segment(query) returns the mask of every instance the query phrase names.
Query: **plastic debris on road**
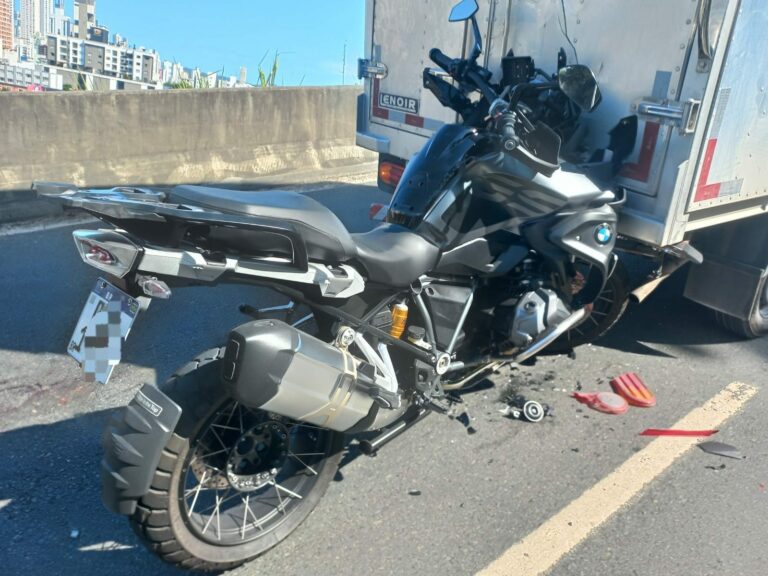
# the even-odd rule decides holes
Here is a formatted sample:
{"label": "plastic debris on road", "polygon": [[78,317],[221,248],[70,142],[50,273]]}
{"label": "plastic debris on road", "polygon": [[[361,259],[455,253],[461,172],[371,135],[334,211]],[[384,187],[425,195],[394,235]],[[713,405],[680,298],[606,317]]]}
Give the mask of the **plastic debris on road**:
{"label": "plastic debris on road", "polygon": [[581,403],[593,409],[604,413],[617,415],[626,413],[628,409],[628,404],[626,400],[617,394],[609,392],[585,393],[575,392],[571,396]]}
{"label": "plastic debris on road", "polygon": [[640,377],[635,373],[630,372],[621,375],[611,380],[610,384],[615,393],[621,396],[627,401],[629,405],[637,407],[652,407],[656,405],[656,399],[653,393],[647,387]]}
{"label": "plastic debris on road", "polygon": [[689,430],[667,429],[659,429],[649,428],[640,433],[641,436],[648,436],[691,437],[705,437],[710,436],[718,432],[718,430]]}
{"label": "plastic debris on road", "polygon": [[697,445],[701,450],[707,453],[720,456],[736,459],[744,459],[744,457],[736,447],[724,443],[712,441],[707,441]]}

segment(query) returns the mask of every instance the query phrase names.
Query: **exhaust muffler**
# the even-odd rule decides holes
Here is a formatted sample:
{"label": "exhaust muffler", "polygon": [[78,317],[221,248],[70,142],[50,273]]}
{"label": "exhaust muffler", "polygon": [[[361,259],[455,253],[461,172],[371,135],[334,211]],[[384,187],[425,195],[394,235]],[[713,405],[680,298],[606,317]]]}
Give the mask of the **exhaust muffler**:
{"label": "exhaust muffler", "polygon": [[224,357],[222,377],[233,398],[247,406],[340,432],[358,432],[380,428],[392,422],[406,410],[406,403],[396,409],[388,409],[391,405],[381,396],[387,392],[378,383],[375,368],[346,351],[333,346],[278,320],[259,320],[236,327],[230,334]]}

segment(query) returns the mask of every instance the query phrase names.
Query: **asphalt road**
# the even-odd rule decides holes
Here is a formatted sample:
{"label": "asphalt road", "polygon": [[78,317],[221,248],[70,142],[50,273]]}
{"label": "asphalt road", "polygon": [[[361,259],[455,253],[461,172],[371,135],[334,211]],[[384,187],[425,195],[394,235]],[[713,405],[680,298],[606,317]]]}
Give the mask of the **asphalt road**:
{"label": "asphalt road", "polygon": [[[370,460],[352,449],[318,509],[290,539],[234,575],[475,574],[650,443],[638,433],[648,427],[667,427],[735,381],[751,384],[760,390],[744,409],[723,425],[716,439],[736,445],[748,458],[728,460],[692,449],[656,478],[635,498],[555,564],[550,574],[724,575],[763,576],[768,556],[763,537],[768,531],[768,438],[765,421],[768,396],[763,388],[768,367],[768,340],[742,342],[715,327],[707,311],[681,298],[680,283],[672,280],[641,306],[635,306],[606,339],[577,351],[576,358],[546,357],[532,367],[504,371],[464,398],[476,433],[471,434],[459,421],[433,415]],[[246,287],[179,289],[168,302],[155,302],[135,326],[125,350],[125,359],[106,388],[85,384],[78,367],[63,353],[85,297],[98,274],[80,262],[70,238],[72,227],[0,237],[0,480],[0,565],[4,574],[154,575],[181,574],[157,560],[139,544],[124,519],[107,513],[100,504],[98,469],[100,432],[111,409],[126,403],[142,383],[164,377],[199,351],[221,343],[230,327],[242,322],[237,303],[276,304],[280,298]],[[638,371],[657,395],[658,406],[612,417],[588,410],[568,397],[573,390],[607,391],[609,378],[626,371]],[[339,186],[311,194],[332,207],[354,230],[365,230],[369,202],[387,199],[371,186]],[[521,394],[551,404],[555,414],[538,425],[502,418],[498,401],[511,379]]]}

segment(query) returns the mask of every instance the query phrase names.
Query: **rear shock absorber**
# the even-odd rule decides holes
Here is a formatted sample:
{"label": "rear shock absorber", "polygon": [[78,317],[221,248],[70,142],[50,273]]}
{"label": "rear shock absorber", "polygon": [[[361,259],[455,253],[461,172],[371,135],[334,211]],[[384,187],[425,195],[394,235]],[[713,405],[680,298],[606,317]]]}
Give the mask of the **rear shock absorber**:
{"label": "rear shock absorber", "polygon": [[399,339],[401,338],[405,330],[407,322],[409,309],[405,301],[394,305],[392,309],[392,325],[390,329],[390,336]]}

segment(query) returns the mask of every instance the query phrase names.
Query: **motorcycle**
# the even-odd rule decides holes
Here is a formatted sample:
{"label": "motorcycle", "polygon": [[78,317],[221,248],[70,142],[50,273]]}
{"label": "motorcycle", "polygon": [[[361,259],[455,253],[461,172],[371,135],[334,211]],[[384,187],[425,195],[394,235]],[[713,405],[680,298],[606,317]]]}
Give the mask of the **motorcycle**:
{"label": "motorcycle", "polygon": [[271,288],[291,299],[288,305],[264,310],[241,307],[252,319],[232,330],[224,346],[205,352],[180,369],[165,384],[143,386],[128,405],[114,414],[104,432],[101,470],[104,505],[125,516],[149,548],[166,561],[187,569],[223,571],[248,561],[286,539],[316,506],[337,470],[347,436],[375,431],[358,445],[369,456],[433,412],[446,414],[453,393],[466,389],[495,367],[530,359],[592,319],[617,267],[615,196],[579,172],[559,166],[560,134],[545,122],[559,105],[566,119],[594,109],[602,99],[594,76],[587,66],[563,64],[554,76],[536,73],[504,87],[493,85],[490,72],[476,63],[482,49],[475,0],[464,0],[454,7],[449,20],[471,22],[475,44],[467,59],[451,59],[435,48],[429,57],[453,79],[450,83],[427,68],[424,84],[464,122],[442,127],[407,166],[382,224],[367,233],[351,234],[329,209],[303,195],[287,191],[246,192],[182,185],[167,191],[145,188],[82,190],[66,184],[35,183],[38,194],[93,214],[112,228],[74,231],[74,241],[83,261],[106,274],[92,290],[68,349],[92,380],[107,383],[134,320],[153,298],[169,298],[175,286],[241,283]]}

